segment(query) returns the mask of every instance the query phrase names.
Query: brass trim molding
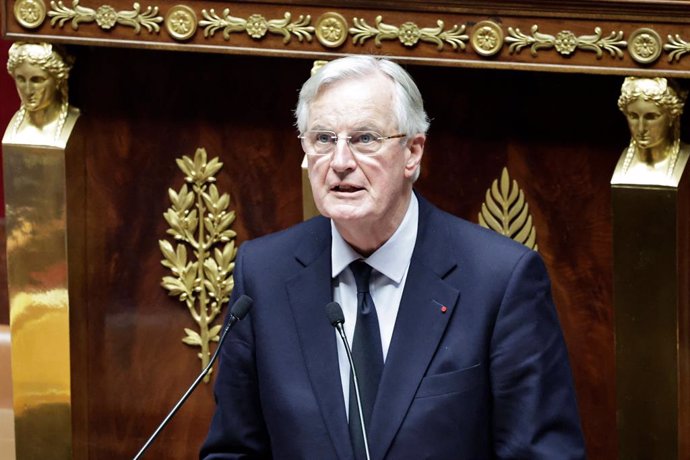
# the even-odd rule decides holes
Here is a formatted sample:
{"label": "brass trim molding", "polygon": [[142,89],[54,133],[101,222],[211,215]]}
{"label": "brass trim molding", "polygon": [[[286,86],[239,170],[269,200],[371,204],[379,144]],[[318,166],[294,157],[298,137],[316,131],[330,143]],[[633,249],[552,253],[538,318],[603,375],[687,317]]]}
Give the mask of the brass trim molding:
{"label": "brass trim molding", "polygon": [[511,180],[507,168],[503,167],[500,179],[494,180],[491,186],[486,192],[486,198],[481,207],[481,211],[478,215],[479,224],[484,227],[506,236],[534,250],[539,250],[536,241],[536,230],[532,223],[532,217],[529,211],[529,206],[525,199],[524,194],[515,180]]}
{"label": "brass trim molding", "polygon": [[106,30],[112,29],[117,24],[134,28],[135,33],[139,34],[143,25],[149,33],[160,32],[160,25],[164,17],[158,16],[159,8],[155,6],[150,6],[142,13],[140,3],[134,2],[132,11],[117,11],[109,5],[101,5],[96,10],[79,5],[79,0],[73,0],[71,8],[64,5],[62,0],[57,1],[51,0],[51,10],[47,14],[52,18],[50,22],[53,27],[57,24],[61,28],[70,20],[73,29],[78,31],[80,23],[90,23],[95,22],[101,29]]}
{"label": "brass trim molding", "polygon": [[578,50],[594,51],[598,60],[603,56],[603,51],[607,51],[612,57],[623,58],[622,48],[627,47],[627,42],[623,40],[623,31],[612,32],[606,37],[602,39],[602,30],[599,26],[594,28],[595,35],[577,36],[569,30],[563,30],[554,35],[547,34],[538,32],[539,26],[535,24],[531,28],[530,35],[523,34],[518,28],[508,27],[508,36],[505,41],[510,43],[509,50],[511,54],[518,53],[525,47],[530,47],[530,51],[533,56],[537,56],[538,50],[555,48],[558,53],[564,56],[570,55]]}
{"label": "brass trim molding", "polygon": [[[226,192],[221,195],[215,184],[215,174],[224,166],[217,157],[207,162],[206,150],[198,147],[193,160],[186,156],[177,159],[176,163],[185,175],[185,183],[178,192],[169,188],[168,193],[172,205],[163,215],[170,227],[166,232],[174,238],[175,246],[166,240],[159,240],[159,246],[164,258],[160,263],[171,270],[173,276],[163,276],[161,286],[172,296],[176,297],[185,304],[190,314],[199,327],[199,332],[186,328],[182,342],[188,345],[201,348],[199,355],[202,370],[208,364],[210,357],[210,342],[218,340],[222,324],[213,324],[228,301],[234,285],[233,277],[234,261],[237,251],[235,244],[236,233],[230,228],[236,217],[234,211],[228,211],[230,196]],[[188,247],[196,257],[196,261],[188,260]],[[204,378],[205,383],[209,381],[210,371]],[[186,185],[191,184],[192,191]]]}
{"label": "brass trim molding", "polygon": [[203,20],[199,21],[199,26],[204,28],[204,38],[213,37],[218,30],[223,30],[223,39],[230,40],[230,33],[245,32],[252,38],[258,40],[264,38],[267,33],[279,34],[283,35],[283,43],[288,44],[294,34],[300,42],[306,41],[311,42],[315,29],[311,24],[311,15],[300,15],[295,22],[291,22],[292,14],[285,11],[283,19],[275,19],[267,20],[262,14],[253,14],[246,19],[231,16],[229,8],[225,8],[220,16],[216,14],[214,9],[202,9]]}

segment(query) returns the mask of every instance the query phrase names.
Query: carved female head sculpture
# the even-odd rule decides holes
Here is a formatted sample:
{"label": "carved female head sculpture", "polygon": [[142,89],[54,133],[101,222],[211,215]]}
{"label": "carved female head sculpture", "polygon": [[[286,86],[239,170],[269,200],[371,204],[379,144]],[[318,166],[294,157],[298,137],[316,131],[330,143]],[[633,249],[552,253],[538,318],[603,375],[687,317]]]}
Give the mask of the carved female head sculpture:
{"label": "carved female head sculpture", "polygon": [[671,175],[676,163],[680,146],[680,120],[687,92],[681,91],[673,81],[662,78],[644,78],[628,77],[624,81],[618,103],[620,109],[626,117],[631,134],[631,141],[626,153],[624,172],[633,164],[641,163],[653,168],[655,165],[664,166],[666,175]]}
{"label": "carved female head sculpture", "polygon": [[25,128],[36,128],[41,131],[50,127],[55,137],[58,137],[69,111],[68,100],[68,86],[67,82],[72,63],[65,53],[48,43],[39,44],[18,42],[11,45],[7,67],[8,72],[14,79],[21,102],[21,107],[14,119],[14,129],[15,133]]}

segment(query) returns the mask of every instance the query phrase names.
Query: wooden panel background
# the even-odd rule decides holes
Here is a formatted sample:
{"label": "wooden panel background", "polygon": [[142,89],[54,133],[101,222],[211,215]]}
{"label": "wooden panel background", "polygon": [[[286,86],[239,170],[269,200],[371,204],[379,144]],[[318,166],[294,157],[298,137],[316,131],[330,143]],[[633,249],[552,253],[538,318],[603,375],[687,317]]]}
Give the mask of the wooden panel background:
{"label": "wooden panel background", "polygon": [[[167,188],[180,188],[184,179],[174,160],[205,146],[210,157],[219,156],[225,164],[218,177],[218,188],[231,194],[239,242],[290,226],[301,219],[300,150],[291,116],[299,88],[313,65],[310,60],[194,54],[108,48],[72,47],[77,63],[70,82],[72,103],[82,109],[80,151],[69,163],[69,180],[84,191],[71,197],[82,208],[72,211],[84,225],[75,231],[81,242],[71,253],[72,279],[77,292],[73,300],[75,439],[77,458],[131,458],[200,370],[195,350],[181,343],[184,327],[195,327],[184,306],[158,286],[167,269],[161,266],[158,240],[167,236],[163,213],[169,206]],[[538,245],[552,276],[554,296],[568,343],[590,459],[616,459],[615,396],[610,201],[609,180],[618,157],[630,138],[616,103],[622,77],[407,66],[422,90],[432,122],[418,190],[440,207],[475,222],[487,188],[505,165],[525,192],[536,225]],[[185,459],[194,457],[207,428],[213,408],[211,385],[202,385],[150,450],[148,458]]]}

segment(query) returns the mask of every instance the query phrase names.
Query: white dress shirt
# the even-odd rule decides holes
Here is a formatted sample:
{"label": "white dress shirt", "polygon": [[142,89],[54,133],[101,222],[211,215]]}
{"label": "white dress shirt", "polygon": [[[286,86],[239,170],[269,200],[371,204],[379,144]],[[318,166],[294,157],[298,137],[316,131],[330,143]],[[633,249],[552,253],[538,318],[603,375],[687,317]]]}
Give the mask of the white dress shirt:
{"label": "white dress shirt", "polygon": [[[351,262],[361,259],[373,268],[370,280],[370,293],[376,307],[381,337],[384,363],[387,355],[417,235],[419,210],[416,196],[412,194],[409,206],[400,225],[387,242],[367,258],[362,257],[345,241],[336,229],[335,224],[331,221],[332,239],[332,257],[333,299],[341,305],[345,318],[344,327],[346,335],[351,346],[357,317],[357,293],[354,275],[348,267]],[[350,367],[344,345],[338,334],[337,339],[339,364],[346,414],[349,407]]]}

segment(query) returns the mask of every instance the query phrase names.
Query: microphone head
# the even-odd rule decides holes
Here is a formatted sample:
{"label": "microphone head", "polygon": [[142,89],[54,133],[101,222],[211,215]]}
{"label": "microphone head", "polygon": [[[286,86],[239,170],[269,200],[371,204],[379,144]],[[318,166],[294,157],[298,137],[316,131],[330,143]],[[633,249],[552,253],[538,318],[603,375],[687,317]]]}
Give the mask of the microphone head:
{"label": "microphone head", "polygon": [[252,298],[246,295],[242,295],[232,306],[230,310],[230,314],[237,318],[238,320],[242,320],[246,315],[252,306],[253,300]]}
{"label": "microphone head", "polygon": [[325,307],[326,313],[331,324],[335,327],[340,324],[343,324],[345,321],[344,315],[341,306],[336,302],[329,302]]}

